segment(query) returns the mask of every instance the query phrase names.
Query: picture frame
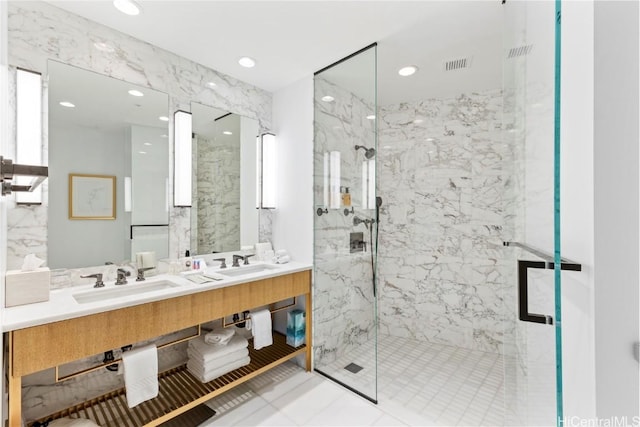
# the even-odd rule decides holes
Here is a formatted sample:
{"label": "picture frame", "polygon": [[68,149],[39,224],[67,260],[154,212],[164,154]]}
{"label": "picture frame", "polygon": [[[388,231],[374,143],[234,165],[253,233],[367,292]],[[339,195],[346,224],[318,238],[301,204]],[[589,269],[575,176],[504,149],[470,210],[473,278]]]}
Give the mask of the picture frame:
{"label": "picture frame", "polygon": [[116,220],[116,176],[106,175],[76,174],[69,174],[69,219],[76,220]]}

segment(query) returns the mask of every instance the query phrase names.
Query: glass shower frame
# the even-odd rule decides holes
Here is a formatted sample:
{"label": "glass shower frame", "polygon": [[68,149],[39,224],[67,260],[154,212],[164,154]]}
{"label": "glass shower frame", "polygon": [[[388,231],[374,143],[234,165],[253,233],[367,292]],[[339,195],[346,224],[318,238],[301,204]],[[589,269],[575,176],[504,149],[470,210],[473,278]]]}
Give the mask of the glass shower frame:
{"label": "glass shower frame", "polygon": [[581,265],[562,259],[560,243],[560,159],[561,0],[552,2],[509,2],[505,4],[504,27],[505,40],[503,133],[505,142],[513,147],[513,181],[507,199],[513,205],[511,226],[507,233],[508,254],[512,268],[508,282],[518,286],[505,290],[504,298],[507,306],[517,307],[514,311],[515,323],[505,322],[505,395],[506,423],[521,425],[563,425],[562,335],[561,270],[580,271]]}
{"label": "glass shower frame", "polygon": [[315,73],[314,78],[314,338],[314,367],[316,371],[377,404],[377,306],[376,285],[377,245],[377,176],[376,172],[377,136],[377,44],[374,43]]}

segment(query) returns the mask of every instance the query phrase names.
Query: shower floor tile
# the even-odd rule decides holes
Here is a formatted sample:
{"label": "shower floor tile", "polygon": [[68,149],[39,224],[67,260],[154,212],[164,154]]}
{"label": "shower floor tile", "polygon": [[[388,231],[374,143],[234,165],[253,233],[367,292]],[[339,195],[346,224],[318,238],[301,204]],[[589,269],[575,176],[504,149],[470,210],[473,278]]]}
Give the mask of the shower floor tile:
{"label": "shower floor tile", "polygon": [[[408,424],[414,424],[416,419],[427,425],[447,426],[458,425],[504,425],[503,359],[501,355],[396,337],[380,336],[378,343],[378,404]],[[316,366],[320,371],[349,386],[369,396],[374,396],[376,385],[376,374],[373,362],[375,342],[371,341],[355,349],[348,355],[326,366]],[[364,368],[354,374],[343,368],[352,362]]]}

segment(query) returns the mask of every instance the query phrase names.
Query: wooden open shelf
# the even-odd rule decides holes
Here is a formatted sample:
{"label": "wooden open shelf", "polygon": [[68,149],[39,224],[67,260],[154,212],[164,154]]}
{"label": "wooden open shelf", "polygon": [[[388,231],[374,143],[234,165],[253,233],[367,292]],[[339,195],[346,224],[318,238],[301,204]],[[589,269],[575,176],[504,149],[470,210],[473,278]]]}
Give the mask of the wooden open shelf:
{"label": "wooden open shelf", "polygon": [[274,333],[274,344],[258,351],[254,349],[250,339],[249,351],[251,360],[250,364],[233,371],[207,383],[202,383],[188,372],[185,365],[164,372],[159,375],[159,395],[154,399],[144,402],[132,409],[128,408],[124,388],[103,395],[35,421],[31,421],[27,426],[31,427],[35,422],[66,417],[77,418],[87,418],[104,427],[130,427],[157,426],[218,395],[225,391],[299,355],[307,353],[306,345],[295,348],[286,344],[286,338],[278,333]]}

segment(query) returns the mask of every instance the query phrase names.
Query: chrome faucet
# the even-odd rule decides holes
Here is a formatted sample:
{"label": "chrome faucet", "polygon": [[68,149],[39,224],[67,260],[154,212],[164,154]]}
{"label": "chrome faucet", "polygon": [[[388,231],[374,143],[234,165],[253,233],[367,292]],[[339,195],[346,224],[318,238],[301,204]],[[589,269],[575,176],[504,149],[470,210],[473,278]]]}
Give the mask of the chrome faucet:
{"label": "chrome faucet", "polygon": [[97,273],[95,274],[80,276],[82,278],[95,278],[96,280],[95,285],[94,283],[94,288],[100,288],[105,286],[104,282],[102,280],[103,274],[101,273]]}
{"label": "chrome faucet", "polygon": [[244,256],[244,265],[249,265],[249,258],[253,256],[255,256],[255,254],[249,254]]}
{"label": "chrome faucet", "polygon": [[220,267],[221,269],[226,268],[227,268],[226,261],[226,259],[224,258],[214,258],[213,261],[217,261],[221,262]]}
{"label": "chrome faucet", "polygon": [[233,256],[233,260],[232,267],[240,267],[239,262],[240,259],[245,260],[245,257],[241,255],[238,255],[234,254]]}
{"label": "chrome faucet", "polygon": [[147,267],[143,268],[138,268],[137,271],[137,276],[136,281],[142,281],[146,280],[144,274],[145,271],[151,270],[155,268],[156,267]]}
{"label": "chrome faucet", "polygon": [[117,271],[117,276],[116,280],[115,285],[123,285],[128,283],[127,279],[125,278],[131,275],[130,271],[128,271],[122,268],[118,268]]}

